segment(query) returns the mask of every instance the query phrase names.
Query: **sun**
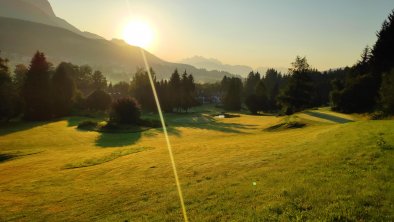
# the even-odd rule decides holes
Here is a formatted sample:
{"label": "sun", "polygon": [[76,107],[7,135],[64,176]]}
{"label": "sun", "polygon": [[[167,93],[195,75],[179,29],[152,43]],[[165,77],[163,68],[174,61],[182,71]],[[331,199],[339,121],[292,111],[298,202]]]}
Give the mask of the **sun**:
{"label": "sun", "polygon": [[128,44],[144,48],[149,48],[151,45],[154,39],[154,34],[153,30],[149,24],[143,21],[137,20],[128,23],[125,27],[123,31],[123,37],[124,39]]}

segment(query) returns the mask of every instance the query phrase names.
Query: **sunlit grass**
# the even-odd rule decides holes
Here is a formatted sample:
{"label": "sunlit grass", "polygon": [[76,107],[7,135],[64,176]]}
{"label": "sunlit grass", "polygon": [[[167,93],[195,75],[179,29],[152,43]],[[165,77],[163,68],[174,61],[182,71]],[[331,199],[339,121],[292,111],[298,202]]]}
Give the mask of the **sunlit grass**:
{"label": "sunlit grass", "polygon": [[[389,145],[394,145],[394,121],[358,121],[344,124],[308,119],[297,114],[300,120],[308,123],[306,127],[270,132],[265,129],[283,121],[283,117],[241,115],[237,118],[221,119],[197,112],[190,114],[171,114],[166,117],[190,221],[265,221],[269,220],[356,221],[393,221],[394,192],[393,188],[394,150],[381,148],[378,143],[382,139]],[[0,218],[5,220],[32,221],[42,220],[63,221],[182,221],[182,217],[168,153],[162,133],[158,128],[138,133],[106,134],[77,130],[73,121],[64,120],[56,122],[30,125],[13,130],[10,126],[0,129],[0,153],[44,151],[33,155],[24,156],[0,163]],[[152,147],[142,151],[119,156],[107,162],[75,169],[63,169],[67,163],[83,164],[87,160],[104,160],[115,153],[121,154],[144,147]]]}

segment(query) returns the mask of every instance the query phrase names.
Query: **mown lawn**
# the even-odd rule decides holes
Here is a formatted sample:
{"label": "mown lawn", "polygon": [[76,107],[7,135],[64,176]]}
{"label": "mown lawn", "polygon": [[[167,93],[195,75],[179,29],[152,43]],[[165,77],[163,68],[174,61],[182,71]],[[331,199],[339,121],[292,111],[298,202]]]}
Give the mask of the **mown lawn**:
{"label": "mown lawn", "polygon": [[[321,118],[335,113],[322,111],[325,115],[298,114],[296,119],[306,124],[303,128],[282,128],[272,131],[266,129],[283,121],[285,117],[241,115],[235,118],[223,119],[214,118],[201,108],[196,113],[186,114],[168,114],[167,118],[176,161],[190,221],[346,221],[394,221],[394,120],[371,121],[361,120],[342,124]],[[82,131],[76,130],[76,124],[85,118],[73,117],[67,119],[45,123],[12,123],[0,127],[0,221],[182,221],[182,217],[168,153],[163,135],[159,129],[152,129],[144,132],[115,134]],[[356,119],[343,115],[337,115],[341,118]]]}

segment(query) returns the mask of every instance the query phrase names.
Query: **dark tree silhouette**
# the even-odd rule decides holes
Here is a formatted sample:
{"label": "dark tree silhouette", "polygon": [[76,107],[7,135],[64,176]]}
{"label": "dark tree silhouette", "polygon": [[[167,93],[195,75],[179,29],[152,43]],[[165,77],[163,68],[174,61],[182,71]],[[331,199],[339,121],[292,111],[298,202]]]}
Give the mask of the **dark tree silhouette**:
{"label": "dark tree silhouette", "polygon": [[232,111],[237,111],[241,110],[242,106],[241,99],[242,94],[242,90],[243,88],[241,79],[234,77],[230,78],[226,78],[226,80],[221,82],[224,84],[227,84],[222,86],[223,88],[227,88],[223,101],[224,108],[227,110]]}
{"label": "dark tree silhouette", "polygon": [[287,85],[282,92],[278,99],[280,103],[285,114],[291,114],[298,111],[311,107],[312,103],[313,88],[312,81],[308,74],[310,67],[305,57],[297,56],[295,62],[292,63],[292,67],[288,70],[292,74]]}
{"label": "dark tree silhouette", "polygon": [[106,90],[107,88],[107,81],[105,77],[102,73],[101,71],[95,71],[92,76],[92,85],[93,89],[98,90],[96,89]]}
{"label": "dark tree silhouette", "polygon": [[96,111],[104,111],[108,110],[112,102],[112,99],[110,95],[104,91],[102,90],[97,90],[87,97],[86,101],[86,105],[89,110]]}
{"label": "dark tree silhouette", "polygon": [[13,81],[17,89],[19,94],[21,94],[22,88],[26,79],[26,74],[27,76],[28,69],[25,65],[21,64],[19,64],[15,66],[14,72]]}
{"label": "dark tree silhouette", "polygon": [[19,96],[16,89],[13,84],[12,81],[9,70],[8,64],[8,60],[0,57],[0,121],[7,121],[14,117],[16,117],[20,112],[20,108]]}
{"label": "dark tree silhouette", "polygon": [[254,73],[253,71],[249,73],[247,78],[246,79],[244,87],[244,96],[247,97],[250,95],[254,94],[256,89],[256,86],[259,84],[261,76],[260,75],[257,71],[257,73]]}
{"label": "dark tree silhouette", "polygon": [[382,87],[381,85],[380,91],[381,101],[380,101],[383,111],[388,114],[394,114],[394,69],[392,69],[391,72],[385,73],[383,76]]}
{"label": "dark tree silhouette", "polygon": [[44,53],[37,52],[32,59],[29,69],[26,75],[26,79],[23,88],[23,96],[25,103],[25,108],[24,117],[29,120],[47,120],[52,117],[51,104],[52,99],[51,98],[50,68],[50,65],[47,61]]}
{"label": "dark tree silhouette", "polygon": [[76,88],[74,80],[71,76],[75,76],[75,71],[72,64],[68,63],[61,63],[57,68],[52,78],[52,85],[53,107],[53,112],[56,117],[59,117],[69,115],[74,102],[74,98],[76,93]]}
{"label": "dark tree silhouette", "polygon": [[176,109],[176,111],[180,111],[181,107],[181,97],[182,93],[181,84],[181,78],[179,74],[177,68],[173,73],[170,78],[169,85],[170,89],[170,93],[172,100],[172,107]]}
{"label": "dark tree silhouette", "polygon": [[[381,29],[377,35],[378,39],[371,51],[367,46],[361,55],[361,59],[352,67],[346,79],[340,85],[336,81],[331,94],[331,98],[332,108],[335,110],[348,113],[359,112],[369,112],[374,110],[378,107],[378,103],[380,100],[380,106],[384,108],[383,98],[379,99],[379,97],[384,96],[386,93],[379,92],[383,87],[382,77],[384,73],[389,73],[390,70],[394,68],[394,10],[393,10],[386,21],[384,21]],[[383,81],[387,81],[386,77]],[[391,106],[389,104],[386,108]]]}
{"label": "dark tree silhouette", "polygon": [[111,108],[110,121],[115,123],[122,124],[138,124],[140,120],[141,113],[141,109],[140,106],[137,101],[133,98],[129,97],[125,97],[117,100],[112,104]]}
{"label": "dark tree silhouette", "polygon": [[245,100],[245,104],[250,112],[252,113],[250,114],[256,114],[261,110],[260,99],[256,94],[251,94],[253,95],[249,95]]}
{"label": "dark tree silhouette", "polygon": [[380,31],[376,34],[378,38],[372,50],[371,55],[371,62],[372,70],[374,74],[380,76],[384,73],[388,73],[394,66],[394,8],[388,17],[386,21],[384,21]]}
{"label": "dark tree silhouette", "polygon": [[186,71],[185,71],[182,76],[181,83],[181,100],[180,102],[181,106],[180,108],[185,111],[187,112],[190,108],[196,105],[197,103],[195,99],[195,86],[194,79],[192,75],[188,75]]}
{"label": "dark tree silhouette", "polygon": [[170,86],[167,80],[161,80],[161,81],[157,83],[157,90],[159,97],[160,103],[163,111],[166,112],[172,112],[173,110],[173,99],[171,96]]}
{"label": "dark tree silhouette", "polygon": [[[145,111],[153,112],[157,112],[157,109],[153,94],[152,88],[150,82],[148,74],[144,69],[138,69],[132,80],[131,85],[131,93],[137,100],[141,105],[142,109]],[[153,80],[156,84],[156,79],[154,71],[151,68],[151,73],[153,76]]]}

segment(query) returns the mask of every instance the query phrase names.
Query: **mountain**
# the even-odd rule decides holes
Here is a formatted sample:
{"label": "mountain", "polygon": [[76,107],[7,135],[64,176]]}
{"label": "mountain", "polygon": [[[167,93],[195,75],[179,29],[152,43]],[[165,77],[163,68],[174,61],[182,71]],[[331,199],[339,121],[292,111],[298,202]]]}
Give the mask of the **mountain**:
{"label": "mountain", "polygon": [[223,71],[243,76],[247,76],[253,69],[252,67],[241,65],[232,65],[224,64],[220,61],[216,59],[212,58],[209,59],[201,56],[195,56],[193,57],[184,59],[179,62],[187,64],[194,66],[198,68],[203,68],[207,70],[214,70]]}
{"label": "mountain", "polygon": [[50,4],[47,0],[0,0],[0,16],[3,17],[19,19],[49,25],[51,26],[63,28],[88,38],[99,39],[104,39],[96,34],[94,34],[87,32],[83,32],[78,29],[70,24],[66,21],[56,16]]}
{"label": "mountain", "polygon": [[268,69],[272,68],[283,74],[287,74],[288,72],[288,68],[282,67],[271,67],[261,66],[257,68],[256,67],[256,71],[257,71],[262,74],[265,74]]}
{"label": "mountain", "polygon": [[[13,64],[20,63],[28,64],[34,53],[39,50],[45,53],[50,61],[56,64],[63,61],[70,62],[79,65],[87,64],[106,73],[109,80],[114,81],[128,81],[131,77],[131,73],[134,73],[138,67],[144,67],[141,54],[140,48],[125,44],[120,40],[109,41],[102,39],[96,39],[88,38],[66,29],[38,23],[9,18],[0,17],[0,50]],[[209,71],[202,69],[198,69],[190,65],[166,62],[146,51],[146,55],[150,65],[157,74],[158,78],[168,79],[174,70],[177,69],[181,72],[186,71],[193,74],[197,82],[211,82],[220,81],[224,75],[231,76],[229,72]]]}

